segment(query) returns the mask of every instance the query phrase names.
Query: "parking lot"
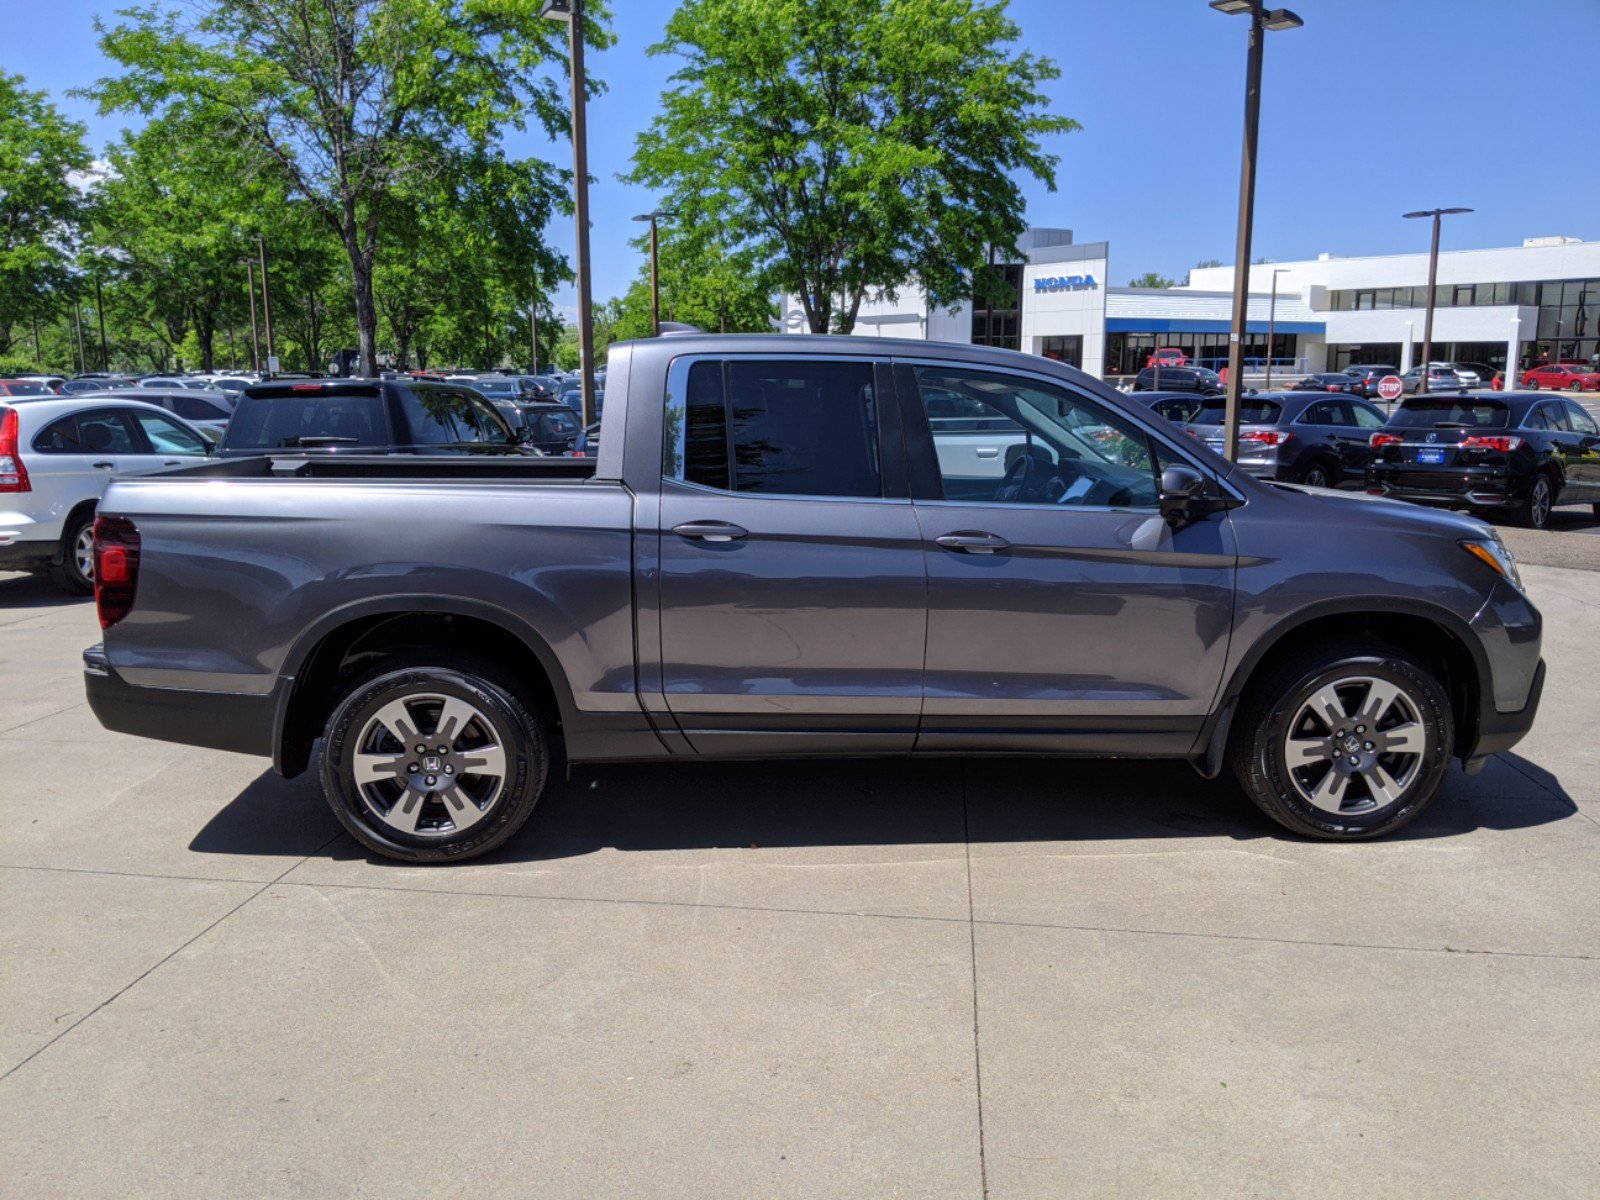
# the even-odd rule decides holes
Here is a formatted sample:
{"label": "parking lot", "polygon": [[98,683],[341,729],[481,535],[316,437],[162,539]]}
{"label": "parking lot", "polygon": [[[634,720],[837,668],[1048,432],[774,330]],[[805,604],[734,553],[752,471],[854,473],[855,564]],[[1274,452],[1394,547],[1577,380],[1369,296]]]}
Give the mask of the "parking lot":
{"label": "parking lot", "polygon": [[26,577],[0,575],[0,878],[3,882],[5,1194],[21,1196],[988,1196],[1237,1195],[1577,1196],[1600,1192],[1600,943],[1599,536],[1581,509],[1554,534],[1510,533],[1546,622],[1547,693],[1533,735],[1472,779],[1455,772],[1428,813],[1395,840],[1329,847],[1281,835],[1226,782],[1202,783],[1182,764],[960,761],[574,768],[518,837],[488,860],[435,870],[369,860],[339,831],[312,777],[283,782],[258,760],[104,733],[83,704],[78,652],[100,634],[91,608]]}

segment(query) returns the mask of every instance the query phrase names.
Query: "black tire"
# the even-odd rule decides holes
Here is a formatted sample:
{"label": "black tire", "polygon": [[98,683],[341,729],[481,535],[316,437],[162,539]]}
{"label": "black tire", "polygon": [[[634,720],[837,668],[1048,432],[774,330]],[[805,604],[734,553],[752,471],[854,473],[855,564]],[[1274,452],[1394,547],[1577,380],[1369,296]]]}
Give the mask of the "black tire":
{"label": "black tire", "polygon": [[[542,719],[490,663],[469,656],[442,652],[418,652],[392,659],[348,689],[330,714],[323,736],[322,781],[331,808],[345,829],[371,852],[394,860],[426,864],[463,861],[486,853],[508,840],[528,819],[543,790],[550,761]],[[414,745],[396,747],[391,730],[377,716],[401,701],[425,752],[419,755]],[[440,728],[444,701],[463,701],[474,716],[437,756],[433,753],[449,732]],[[397,759],[392,777],[357,785],[355,755],[378,751],[370,760]],[[487,765],[488,757],[475,751],[501,748],[499,786],[491,786],[494,777],[465,768],[456,776],[448,752],[456,753],[456,761]],[[403,825],[408,817],[415,830],[408,832],[387,821],[381,804],[396,795],[388,810]],[[473,822],[458,831],[453,802]],[[463,796],[475,804],[469,811],[461,801]],[[423,781],[438,779],[438,790]],[[401,774],[402,766],[420,769]]]}
{"label": "black tire", "polygon": [[1592,515],[1596,521],[1600,521],[1600,503],[1595,503],[1592,507]]}
{"label": "black tire", "polygon": [[1298,469],[1295,482],[1308,486],[1330,488],[1334,487],[1338,471],[1322,460],[1314,460]]}
{"label": "black tire", "polygon": [[1538,391],[1540,386],[1536,380],[1529,379],[1525,379],[1521,382],[1523,388],[1530,391]]}
{"label": "black tire", "polygon": [[[1229,762],[1243,789],[1265,814],[1292,832],[1327,840],[1364,840],[1394,832],[1415,818],[1433,798],[1445,777],[1453,746],[1453,720],[1446,690],[1425,666],[1404,652],[1373,639],[1350,639],[1312,648],[1278,663],[1249,687],[1231,728]],[[1349,716],[1323,739],[1322,723],[1316,716],[1301,716],[1329,688]],[[1373,680],[1393,687],[1400,697],[1378,712],[1379,722],[1367,730],[1361,706],[1373,697]],[[1288,757],[1290,738],[1307,746],[1324,739],[1330,748],[1328,757],[1291,768]],[[1353,775],[1330,752],[1343,737],[1355,737],[1363,768]],[[1381,739],[1369,747],[1374,735],[1423,739],[1417,753],[1384,754]],[[1343,804],[1341,812],[1314,802],[1312,796],[1322,794],[1322,784],[1337,773],[1346,775],[1337,801],[1324,798],[1324,804]]]}
{"label": "black tire", "polygon": [[1548,471],[1540,471],[1529,484],[1528,493],[1516,507],[1515,514],[1518,523],[1527,528],[1538,530],[1547,529],[1550,517],[1557,500],[1557,487]]}
{"label": "black tire", "polygon": [[61,552],[62,562],[51,569],[51,577],[67,591],[76,595],[92,594],[94,589],[92,557],[86,567],[80,562],[79,541],[87,532],[92,534],[95,512],[91,510],[72,519],[64,530]]}

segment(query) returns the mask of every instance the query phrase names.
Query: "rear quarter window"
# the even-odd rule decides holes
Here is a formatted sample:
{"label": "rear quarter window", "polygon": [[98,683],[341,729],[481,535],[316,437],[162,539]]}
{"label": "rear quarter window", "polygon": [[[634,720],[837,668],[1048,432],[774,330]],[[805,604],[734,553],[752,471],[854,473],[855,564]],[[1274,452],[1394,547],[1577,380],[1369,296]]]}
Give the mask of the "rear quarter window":
{"label": "rear quarter window", "polygon": [[1430,428],[1448,426],[1472,428],[1509,428],[1510,410],[1503,404],[1457,398],[1408,400],[1397,409],[1388,424],[1404,428]]}

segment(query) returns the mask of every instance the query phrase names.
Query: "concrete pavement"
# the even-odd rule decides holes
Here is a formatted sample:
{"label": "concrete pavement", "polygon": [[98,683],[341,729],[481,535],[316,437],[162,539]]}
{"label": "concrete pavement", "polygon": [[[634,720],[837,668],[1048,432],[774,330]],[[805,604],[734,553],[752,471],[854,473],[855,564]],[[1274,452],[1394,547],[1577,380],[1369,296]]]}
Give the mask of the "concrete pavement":
{"label": "concrete pavement", "polygon": [[1280,836],[1226,782],[1202,783],[1180,764],[989,761],[580,768],[552,789],[528,828],[488,861],[430,870],[370,861],[339,831],[311,778],[282,782],[257,760],[106,734],[83,707],[77,654],[99,634],[91,609],[32,581],[0,576],[0,1073],[0,1193],[18,1196],[995,1196],[1574,1196],[1600,1193],[1600,728],[1600,573],[1529,566],[1525,575],[1547,619],[1545,704],[1531,737],[1472,780],[1454,773],[1428,813],[1394,841],[1333,847]]}

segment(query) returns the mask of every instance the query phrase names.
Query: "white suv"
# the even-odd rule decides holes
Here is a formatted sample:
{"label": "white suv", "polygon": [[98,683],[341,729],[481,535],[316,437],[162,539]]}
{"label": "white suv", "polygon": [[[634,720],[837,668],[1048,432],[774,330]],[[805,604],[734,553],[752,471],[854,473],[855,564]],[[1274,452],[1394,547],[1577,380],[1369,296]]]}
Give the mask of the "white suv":
{"label": "white suv", "polygon": [[207,456],[209,441],[191,425],[158,406],[135,400],[90,395],[70,397],[9,397],[0,402],[0,570],[52,570],[67,589],[81,593],[93,591],[93,524],[96,506],[110,482],[118,476],[145,473],[193,463]]}

